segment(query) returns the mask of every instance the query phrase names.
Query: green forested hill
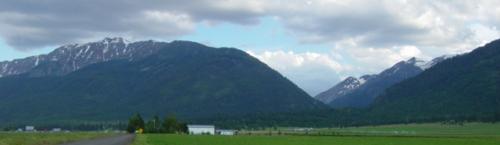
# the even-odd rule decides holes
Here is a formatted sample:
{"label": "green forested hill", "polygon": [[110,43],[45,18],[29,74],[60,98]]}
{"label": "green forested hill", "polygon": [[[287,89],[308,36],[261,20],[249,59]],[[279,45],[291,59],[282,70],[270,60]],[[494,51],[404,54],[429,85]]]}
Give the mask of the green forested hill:
{"label": "green forested hill", "polygon": [[444,61],[427,70],[413,78],[409,79],[387,89],[386,93],[377,98],[368,115],[378,119],[378,121],[393,121],[397,122],[406,121],[423,121],[446,120],[479,120],[484,121],[495,120],[500,120],[500,40],[496,40],[469,53],[451,58]]}
{"label": "green forested hill", "polygon": [[264,112],[289,112],[322,109],[328,108],[320,102],[316,101],[290,81],[266,65],[242,51],[231,48],[212,48],[197,43],[181,41],[166,44],[160,51],[147,57],[136,60],[114,60],[93,64],[66,75],[56,76],[31,77],[27,75],[18,75],[0,78],[0,122],[14,122],[18,121],[31,122],[42,122],[73,120],[124,120],[133,113],[138,112],[146,116],[175,114],[181,118],[192,118],[212,116],[217,114],[230,115],[237,115]]}

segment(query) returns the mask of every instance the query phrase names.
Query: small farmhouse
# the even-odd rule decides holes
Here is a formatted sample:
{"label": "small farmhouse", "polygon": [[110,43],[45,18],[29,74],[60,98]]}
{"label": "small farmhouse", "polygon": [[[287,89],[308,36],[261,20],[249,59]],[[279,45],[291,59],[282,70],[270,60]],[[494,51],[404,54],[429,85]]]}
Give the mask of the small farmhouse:
{"label": "small farmhouse", "polygon": [[215,126],[213,125],[187,125],[189,134],[198,135],[205,134],[214,135],[215,133]]}

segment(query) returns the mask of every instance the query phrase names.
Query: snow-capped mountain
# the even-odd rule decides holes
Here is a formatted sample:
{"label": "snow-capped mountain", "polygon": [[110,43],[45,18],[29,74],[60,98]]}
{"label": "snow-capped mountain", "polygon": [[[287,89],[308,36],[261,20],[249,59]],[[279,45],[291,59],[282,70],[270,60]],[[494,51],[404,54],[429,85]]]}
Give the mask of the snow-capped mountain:
{"label": "snow-capped mountain", "polygon": [[372,122],[418,122],[448,120],[455,120],[466,121],[470,120],[488,122],[500,121],[500,72],[500,40],[495,40],[464,54],[458,55],[452,58],[444,60],[435,65],[416,76],[396,84],[386,89],[387,91],[377,97],[370,106],[370,109],[365,113],[373,116],[379,116]]}
{"label": "snow-capped mountain", "polygon": [[369,79],[372,77],[370,75],[366,75],[359,78],[360,79],[353,77],[349,77],[345,79],[344,80],[328,90],[317,95],[318,96],[314,97],[322,102],[327,103],[331,102],[339,97],[351,92],[351,91],[356,89],[363,84]]}
{"label": "snow-capped mountain", "polygon": [[444,56],[437,57],[433,59],[430,61],[418,60],[420,59],[415,59],[415,65],[419,67],[423,70],[429,69],[431,67],[442,61],[453,57],[457,55],[442,55]]}
{"label": "snow-capped mountain", "polygon": [[387,88],[395,84],[404,80],[415,76],[419,74],[425,70],[446,59],[451,56],[442,56],[434,59],[430,61],[425,61],[420,59],[414,58],[404,61],[399,62],[387,69],[378,74],[374,75],[365,75],[359,78],[349,77],[339,83],[330,89],[314,97],[325,103],[330,105],[335,108],[354,107],[360,107],[358,108],[366,107],[371,104],[374,99],[379,95]]}
{"label": "snow-capped mountain", "polygon": [[220,48],[210,47],[199,43],[187,41],[160,42],[148,41],[132,43],[127,43],[121,39],[106,39],[98,42],[67,45],[39,58],[37,65],[35,56],[30,64],[31,70],[22,74],[0,78],[0,122],[16,122],[26,120],[41,120],[45,123],[52,121],[56,124],[60,120],[86,121],[91,120],[101,121],[120,120],[128,117],[130,113],[139,110],[146,116],[172,113],[189,118],[204,118],[221,114],[235,117],[250,114],[264,113],[313,112],[328,109],[326,105],[312,98],[305,92],[279,73],[257,59],[243,51],[235,48]]}
{"label": "snow-capped mountain", "polygon": [[100,41],[81,44],[70,44],[62,46],[47,54],[29,57],[22,59],[18,59],[11,61],[0,62],[0,77],[21,74],[29,72],[29,76],[63,75],[72,72],[91,64],[118,59],[126,59],[130,60],[139,59],[143,57],[148,56],[158,51],[161,46],[166,44],[165,42],[145,41],[130,43],[122,38],[106,38]]}

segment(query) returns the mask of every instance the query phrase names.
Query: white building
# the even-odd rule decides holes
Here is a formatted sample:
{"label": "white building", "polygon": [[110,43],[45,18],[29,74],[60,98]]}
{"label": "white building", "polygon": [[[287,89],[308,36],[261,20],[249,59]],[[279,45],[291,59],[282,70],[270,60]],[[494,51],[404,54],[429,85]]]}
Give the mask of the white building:
{"label": "white building", "polygon": [[36,131],[34,126],[25,126],[25,131]]}
{"label": "white building", "polygon": [[225,135],[230,136],[235,135],[235,130],[217,130],[217,132],[216,130],[217,134],[221,135]]}
{"label": "white building", "polygon": [[187,125],[189,134],[198,135],[205,134],[214,135],[215,133],[215,126],[213,125]]}

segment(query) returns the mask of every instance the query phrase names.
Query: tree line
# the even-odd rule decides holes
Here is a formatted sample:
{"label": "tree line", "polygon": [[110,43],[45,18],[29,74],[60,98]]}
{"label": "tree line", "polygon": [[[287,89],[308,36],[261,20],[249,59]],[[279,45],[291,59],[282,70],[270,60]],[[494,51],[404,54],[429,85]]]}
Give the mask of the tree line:
{"label": "tree line", "polygon": [[174,115],[171,115],[166,117],[162,120],[156,115],[150,120],[146,122],[144,120],[140,114],[138,113],[137,113],[130,117],[128,122],[127,129],[126,129],[128,133],[186,133],[188,132],[187,125],[186,123],[178,121]]}

